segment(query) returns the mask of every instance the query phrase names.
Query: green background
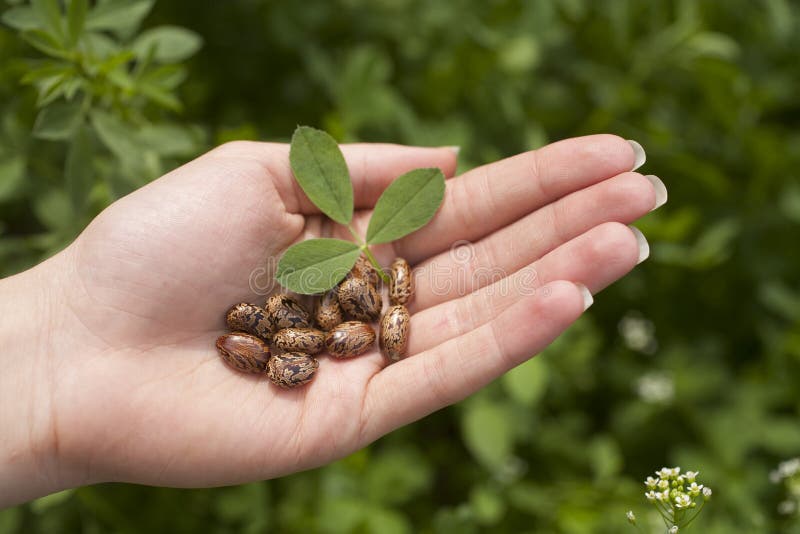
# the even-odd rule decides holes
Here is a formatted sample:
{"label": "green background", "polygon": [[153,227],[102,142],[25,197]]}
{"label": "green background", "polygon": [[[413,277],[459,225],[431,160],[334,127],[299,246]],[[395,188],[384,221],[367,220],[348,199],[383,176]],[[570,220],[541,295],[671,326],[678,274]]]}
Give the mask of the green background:
{"label": "green background", "polygon": [[[202,37],[203,46],[195,55],[193,37],[170,35],[186,50],[161,61],[187,73],[183,84],[160,81],[162,94],[118,77],[97,83],[83,150],[49,122],[32,135],[37,115],[37,88],[19,82],[44,56],[7,25],[0,29],[0,275],[16,273],[66,245],[107,202],[218,143],[239,138],[287,140],[297,123],[323,127],[338,139],[461,146],[461,170],[570,136],[607,131],[640,141],[648,151],[645,172],[659,175],[669,188],[670,203],[637,224],[651,240],[651,258],[625,279],[598,295],[591,311],[544,353],[465,401],[397,431],[364,450],[327,467],[273,481],[211,490],[158,489],[119,484],[80,488],[0,512],[0,533],[15,532],[472,532],[615,533],[629,531],[623,512],[632,508],[646,525],[652,514],[643,496],[642,478],[665,464],[696,470],[715,495],[691,531],[711,533],[800,532],[797,517],[777,514],[786,490],[767,476],[779,461],[800,454],[800,112],[800,5],[787,0],[665,1],[304,0],[173,1],[158,2],[143,22],[144,29],[166,24],[186,27]],[[124,50],[139,34],[129,15],[106,24]],[[84,184],[64,170],[69,156],[95,174]],[[134,9],[148,1],[107,0],[105,6]]]}

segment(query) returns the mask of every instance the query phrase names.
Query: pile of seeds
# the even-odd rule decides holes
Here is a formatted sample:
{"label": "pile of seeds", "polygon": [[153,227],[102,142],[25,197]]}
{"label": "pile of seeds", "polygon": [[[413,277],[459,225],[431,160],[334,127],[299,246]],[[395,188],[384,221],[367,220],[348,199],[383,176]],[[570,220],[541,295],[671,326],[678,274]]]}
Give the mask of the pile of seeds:
{"label": "pile of seeds", "polygon": [[[316,374],[319,364],[315,356],[326,350],[331,356],[342,359],[363,354],[374,345],[376,334],[371,324],[380,316],[383,306],[380,292],[382,279],[367,258],[362,255],[346,277],[333,289],[315,298],[313,315],[296,300],[285,294],[277,294],[268,298],[263,308],[250,303],[239,303],[230,308],[226,315],[227,325],[233,332],[220,336],[215,343],[223,360],[235,370],[250,373],[266,373],[271,382],[283,388],[293,388],[310,382]],[[388,292],[391,305],[381,318],[379,330],[379,346],[383,355],[391,361],[397,361],[407,354],[410,315],[405,305],[413,295],[413,282],[410,267],[406,260],[398,258],[392,263]]]}

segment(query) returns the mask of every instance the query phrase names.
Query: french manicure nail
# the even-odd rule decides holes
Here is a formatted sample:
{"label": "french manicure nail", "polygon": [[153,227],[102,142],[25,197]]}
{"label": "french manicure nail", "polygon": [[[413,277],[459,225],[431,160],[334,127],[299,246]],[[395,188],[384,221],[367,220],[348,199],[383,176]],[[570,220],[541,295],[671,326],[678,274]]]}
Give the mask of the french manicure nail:
{"label": "french manicure nail", "polygon": [[630,170],[634,171],[641,167],[646,161],[646,155],[644,150],[642,146],[637,142],[633,140],[627,140],[633,149],[635,157],[635,162],[633,168]]}
{"label": "french manicure nail", "polygon": [[574,284],[577,286],[581,293],[583,298],[583,307],[584,311],[592,305],[593,301],[593,297],[589,289],[585,285],[578,283]]}
{"label": "french manicure nail", "polygon": [[637,241],[639,252],[638,257],[637,264],[641,263],[649,257],[650,248],[648,243],[644,235],[640,230],[633,226],[629,226],[635,237]]}
{"label": "french manicure nail", "polygon": [[655,194],[655,204],[651,211],[656,209],[663,205],[667,202],[668,196],[667,190],[665,185],[661,179],[654,175],[645,175],[644,177],[649,180],[652,184],[654,188]]}

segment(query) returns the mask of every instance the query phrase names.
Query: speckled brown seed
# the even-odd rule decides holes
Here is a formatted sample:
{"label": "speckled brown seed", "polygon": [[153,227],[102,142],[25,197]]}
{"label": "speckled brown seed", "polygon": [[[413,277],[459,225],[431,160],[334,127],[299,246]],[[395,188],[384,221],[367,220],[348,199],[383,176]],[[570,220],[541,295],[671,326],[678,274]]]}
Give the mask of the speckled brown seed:
{"label": "speckled brown seed", "polygon": [[352,319],[368,322],[374,321],[380,315],[382,304],[380,295],[375,287],[363,278],[354,277],[345,280],[339,285],[338,292],[338,299],[341,306],[345,313]]}
{"label": "speckled brown seed", "polygon": [[406,260],[402,258],[396,258],[391,265],[389,292],[389,296],[391,304],[405,304],[410,300],[413,295],[413,279],[410,266]]}
{"label": "speckled brown seed", "polygon": [[319,366],[319,362],[314,357],[302,352],[289,352],[282,354],[276,355],[271,358],[268,365],[267,376],[272,383],[282,388],[288,389],[304,385],[311,381],[314,377]]}
{"label": "speckled brown seed", "polygon": [[229,328],[234,331],[242,331],[259,337],[268,342],[270,341],[272,332],[270,322],[266,311],[262,307],[247,303],[240,303],[231,307],[226,314],[226,322]]}
{"label": "speckled brown seed", "polygon": [[320,296],[316,303],[314,314],[317,324],[324,330],[330,330],[343,321],[343,312],[338,300],[338,288],[334,288]]}
{"label": "speckled brown seed", "polygon": [[357,321],[349,321],[340,324],[328,333],[325,339],[325,345],[329,353],[336,358],[347,358],[359,355],[368,350],[374,343],[376,336],[374,331],[370,325],[366,323]]}
{"label": "speckled brown seed", "polygon": [[302,305],[292,298],[284,294],[278,294],[270,297],[266,302],[265,309],[268,315],[273,332],[286,328],[311,328],[310,314]]}
{"label": "speckled brown seed", "polygon": [[278,331],[274,336],[274,344],[286,351],[298,351],[313,355],[318,353],[323,350],[324,346],[325,333],[320,330],[312,328],[288,328]]}
{"label": "speckled brown seed", "polygon": [[408,311],[404,305],[394,305],[388,309],[382,318],[380,325],[379,345],[382,353],[387,358],[392,361],[397,361],[404,357],[407,353],[410,322],[410,316]]}
{"label": "speckled brown seed", "polygon": [[364,278],[376,288],[381,288],[381,279],[377,271],[369,260],[364,254],[358,257],[356,262],[346,278],[347,279],[354,277]]}
{"label": "speckled brown seed", "polygon": [[262,373],[266,370],[270,355],[269,346],[260,338],[244,332],[235,332],[220,336],[216,342],[216,346],[223,360],[232,367],[240,371],[250,373]]}

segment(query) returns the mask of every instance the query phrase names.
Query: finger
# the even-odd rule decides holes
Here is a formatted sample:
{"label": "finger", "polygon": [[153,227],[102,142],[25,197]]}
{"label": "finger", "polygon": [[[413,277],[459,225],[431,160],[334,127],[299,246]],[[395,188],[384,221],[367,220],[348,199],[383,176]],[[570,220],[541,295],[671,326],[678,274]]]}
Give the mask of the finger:
{"label": "finger", "polygon": [[368,442],[401,425],[409,423],[445,406],[457,402],[540,351],[576,320],[591,302],[591,298],[585,290],[570,282],[558,281],[549,284],[533,295],[520,300],[489,322],[474,330],[389,366],[373,377],[367,387],[363,417],[363,440]]}
{"label": "finger", "polygon": [[542,148],[474,169],[448,182],[443,203],[438,213],[427,226],[396,243],[398,253],[413,263],[442,251],[456,240],[476,240],[545,205],[570,193],[632,169],[638,162],[632,143],[613,135],[594,135],[561,141]]}
{"label": "finger", "polygon": [[409,339],[409,353],[413,354],[427,350],[450,339],[460,336],[485,324],[517,302],[535,293],[542,285],[552,280],[568,280],[584,284],[594,295],[629,272],[641,260],[640,234],[635,234],[630,228],[618,223],[609,223],[597,227],[559,247],[536,262],[492,284],[467,294],[418,311],[412,315],[410,329],[414,334]]}
{"label": "finger", "polygon": [[467,270],[469,276],[462,291],[471,292],[527,265],[564,243],[603,223],[616,221],[628,224],[648,213],[664,197],[656,189],[666,191],[656,177],[647,178],[637,173],[625,173],[568,195],[477,241],[439,254],[415,267],[417,305],[422,309],[451,298],[440,287],[436,288],[430,285],[438,281],[437,273],[459,272],[462,276]]}
{"label": "finger", "polygon": [[[347,163],[354,189],[354,203],[356,208],[371,208],[385,188],[398,176],[413,169],[424,167],[438,167],[448,178],[454,174],[457,162],[457,149],[453,147],[418,147],[390,144],[361,143],[339,145]],[[271,176],[289,213],[311,214],[320,212],[310,201],[294,178],[289,161],[289,145],[282,143],[269,143],[246,141],[235,141],[221,146],[210,152],[207,156],[218,158],[233,158],[239,160],[250,160],[262,167],[261,172]]]}

